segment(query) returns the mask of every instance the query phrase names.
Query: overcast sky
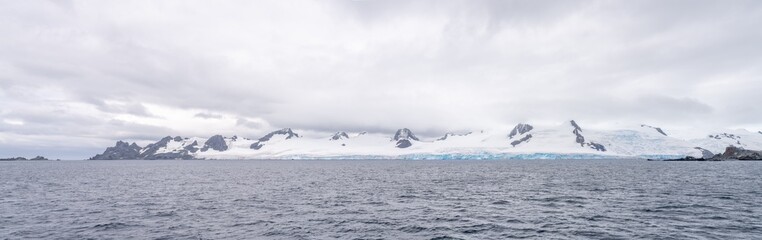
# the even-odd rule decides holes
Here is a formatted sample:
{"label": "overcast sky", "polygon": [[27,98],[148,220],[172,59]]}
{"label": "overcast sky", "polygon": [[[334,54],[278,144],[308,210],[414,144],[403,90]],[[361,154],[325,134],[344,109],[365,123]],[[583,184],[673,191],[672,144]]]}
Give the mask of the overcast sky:
{"label": "overcast sky", "polygon": [[274,129],[289,127],[315,133],[341,131],[391,132],[403,126],[423,135],[439,135],[445,132],[508,127],[520,122],[556,125],[573,118],[587,126],[606,128],[614,125],[647,123],[667,128],[744,128],[762,131],[762,1],[663,1],[281,1],[74,1],[0,0],[0,153],[0,157],[43,155],[55,158],[86,158],[119,140],[154,141],[166,135],[209,137],[214,134],[233,135],[255,138]]}

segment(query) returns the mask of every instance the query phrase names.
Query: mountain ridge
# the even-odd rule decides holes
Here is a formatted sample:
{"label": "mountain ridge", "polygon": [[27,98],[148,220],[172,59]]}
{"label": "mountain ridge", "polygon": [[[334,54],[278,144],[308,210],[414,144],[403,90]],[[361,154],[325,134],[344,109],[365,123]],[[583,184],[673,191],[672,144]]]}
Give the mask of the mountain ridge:
{"label": "mountain ridge", "polygon": [[762,135],[752,132],[739,134],[722,132],[710,134],[700,139],[680,139],[667,135],[662,129],[644,124],[630,129],[606,130],[583,129],[578,122],[571,120],[564,125],[545,127],[538,127],[525,123],[519,123],[509,130],[471,132],[464,134],[447,133],[442,137],[427,140],[418,136],[409,128],[400,128],[392,135],[362,132],[351,134],[341,130],[331,135],[307,137],[290,128],[285,128],[271,132],[255,140],[244,138],[215,135],[208,138],[187,138],[167,136],[142,148],[136,144],[120,141],[100,154],[95,155],[91,160],[160,159],[290,159],[294,158],[307,159],[386,158],[423,159],[458,159],[467,157],[479,159],[516,158],[571,158],[577,156],[585,156],[607,158],[654,158],[665,159],[687,157],[705,157],[725,151],[729,145],[748,149],[762,149]]}

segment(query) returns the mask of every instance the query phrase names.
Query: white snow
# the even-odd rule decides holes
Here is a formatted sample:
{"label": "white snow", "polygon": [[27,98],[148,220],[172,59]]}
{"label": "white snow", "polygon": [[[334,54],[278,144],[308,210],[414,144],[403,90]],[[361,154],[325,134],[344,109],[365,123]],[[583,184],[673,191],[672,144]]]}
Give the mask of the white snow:
{"label": "white snow", "polygon": [[[236,141],[231,138],[225,138],[228,147],[226,151],[209,150],[204,152],[198,151],[192,154],[197,158],[210,159],[257,159],[290,158],[435,158],[447,159],[462,157],[504,158],[519,157],[567,157],[571,156],[632,157],[644,158],[657,156],[670,157],[693,156],[698,157],[702,154],[694,147],[700,147],[711,151],[716,154],[724,151],[725,147],[732,145],[755,150],[762,150],[762,134],[743,130],[719,131],[713,135],[724,133],[737,135],[738,139],[723,138],[718,139],[706,137],[697,139],[682,139],[663,135],[651,128],[644,128],[638,125],[619,130],[596,130],[586,128],[583,122],[579,124],[586,142],[594,142],[604,145],[608,151],[602,152],[576,143],[572,127],[568,122],[555,126],[534,126],[533,130],[522,135],[532,134],[532,139],[514,147],[510,143],[518,138],[508,139],[509,129],[487,131],[476,131],[467,135],[450,135],[444,140],[437,141],[433,139],[417,141],[411,140],[412,146],[405,148],[395,148],[396,141],[391,140],[394,132],[388,134],[368,133],[348,133],[352,138],[329,141],[332,134],[303,136],[286,139],[286,135],[275,134],[269,141],[262,142],[262,148],[256,150],[249,147],[256,142],[259,136],[238,137]],[[180,151],[194,141],[198,142],[197,148],[202,148],[206,139],[194,137],[178,142],[170,141],[165,148],[159,149],[158,153]],[[293,130],[299,135],[301,131]],[[414,134],[416,129],[410,129]]]}

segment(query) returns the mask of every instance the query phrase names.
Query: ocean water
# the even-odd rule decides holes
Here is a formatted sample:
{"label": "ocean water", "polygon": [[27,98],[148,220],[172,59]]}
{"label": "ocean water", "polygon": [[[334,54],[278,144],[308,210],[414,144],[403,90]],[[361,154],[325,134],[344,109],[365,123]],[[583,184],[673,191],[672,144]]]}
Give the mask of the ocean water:
{"label": "ocean water", "polygon": [[541,239],[762,239],[762,162],[650,162],[639,160],[517,160],[495,161],[250,161],[100,161],[0,162],[0,239],[383,239],[505,239],[518,238]]}

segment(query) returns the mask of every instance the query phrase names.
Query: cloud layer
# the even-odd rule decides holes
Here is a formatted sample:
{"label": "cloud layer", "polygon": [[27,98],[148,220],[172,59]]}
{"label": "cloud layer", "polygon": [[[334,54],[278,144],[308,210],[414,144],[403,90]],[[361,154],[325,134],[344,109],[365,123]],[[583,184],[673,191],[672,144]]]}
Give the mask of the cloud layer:
{"label": "cloud layer", "polygon": [[91,1],[29,1],[0,2],[0,75],[0,152],[4,155],[30,154],[41,150],[66,152],[60,157],[85,157],[119,139],[146,141],[169,135],[237,134],[256,137],[274,128],[289,127],[317,132],[350,131],[390,132],[403,126],[431,136],[448,131],[505,127],[520,122],[560,122],[571,118],[604,127],[613,123],[648,123],[668,128],[691,127],[762,128],[762,80],[762,29],[762,1],[312,1],[133,1],[113,2]]}

